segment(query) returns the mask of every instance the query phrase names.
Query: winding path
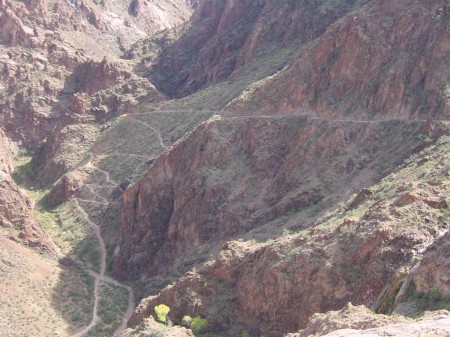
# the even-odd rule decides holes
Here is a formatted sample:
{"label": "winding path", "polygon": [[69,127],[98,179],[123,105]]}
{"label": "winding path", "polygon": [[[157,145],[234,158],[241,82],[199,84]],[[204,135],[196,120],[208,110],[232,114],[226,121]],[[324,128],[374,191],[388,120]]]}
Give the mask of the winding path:
{"label": "winding path", "polygon": [[155,128],[151,125],[138,119],[139,118],[134,117],[134,113],[133,115],[129,114],[125,114],[124,116],[135,122],[145,126],[149,128],[156,133],[157,136],[161,147],[165,149],[166,149],[170,148],[166,145],[165,144],[160,131]]}
{"label": "winding path", "polygon": [[106,171],[99,168],[92,164],[92,161],[94,157],[93,153],[89,153],[89,159],[86,165],[84,166],[89,167],[101,173],[105,176],[107,182],[113,187],[118,187],[121,189],[122,189],[116,182],[111,179],[110,174],[110,173]]}
{"label": "winding path", "polygon": [[[135,304],[133,291],[131,287],[124,285],[105,274],[106,270],[106,256],[107,256],[105,244],[101,233],[100,226],[94,223],[87,212],[83,208],[80,204],[80,202],[96,203],[106,206],[109,204],[108,200],[94,191],[94,186],[101,187],[97,185],[93,184],[86,184],[87,187],[94,196],[99,198],[103,201],[90,200],[78,198],[73,198],[74,201],[77,208],[82,215],[85,221],[92,229],[99,243],[100,257],[100,269],[99,274],[89,269],[88,273],[95,278],[94,293],[94,304],[91,322],[82,330],[71,337],[81,337],[85,335],[96,326],[100,319],[98,315],[98,311],[100,300],[100,286],[102,282],[126,289],[128,292],[128,305],[127,310],[123,317],[122,322],[118,329],[114,332],[113,337],[119,337],[126,328],[127,322],[131,316],[134,310]],[[90,167],[95,170],[101,172],[105,175],[107,183],[109,183],[111,187],[120,187],[117,183],[112,180],[109,173],[96,167],[92,163],[94,157],[93,153],[89,153],[89,159],[85,166]]]}

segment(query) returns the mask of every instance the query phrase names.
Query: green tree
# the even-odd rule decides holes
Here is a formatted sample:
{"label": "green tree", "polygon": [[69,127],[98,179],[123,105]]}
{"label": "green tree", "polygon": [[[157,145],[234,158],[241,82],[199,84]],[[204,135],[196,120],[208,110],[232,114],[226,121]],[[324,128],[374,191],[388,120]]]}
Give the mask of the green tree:
{"label": "green tree", "polygon": [[170,310],[169,306],[168,306],[164,304],[161,304],[154,307],[154,308],[157,318],[157,320],[163,323],[166,323],[167,321],[167,315],[169,314]]}

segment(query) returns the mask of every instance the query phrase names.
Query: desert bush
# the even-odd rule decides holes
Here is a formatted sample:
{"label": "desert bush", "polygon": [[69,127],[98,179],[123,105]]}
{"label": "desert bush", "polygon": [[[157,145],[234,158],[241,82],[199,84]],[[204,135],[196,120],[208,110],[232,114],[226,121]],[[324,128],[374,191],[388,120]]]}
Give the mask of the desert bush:
{"label": "desert bush", "polygon": [[187,315],[185,315],[184,317],[183,315],[182,321],[182,325],[189,328],[192,324],[192,320],[193,320],[191,316]]}
{"label": "desert bush", "polygon": [[164,304],[160,304],[160,305],[155,306],[154,310],[155,310],[157,320],[163,323],[166,323],[167,321],[167,317],[170,311],[170,307]]}
{"label": "desert bush", "polygon": [[200,316],[196,316],[196,317],[192,319],[191,325],[191,329],[192,329],[194,333],[198,333],[202,331],[206,327],[208,323],[207,319],[201,318]]}

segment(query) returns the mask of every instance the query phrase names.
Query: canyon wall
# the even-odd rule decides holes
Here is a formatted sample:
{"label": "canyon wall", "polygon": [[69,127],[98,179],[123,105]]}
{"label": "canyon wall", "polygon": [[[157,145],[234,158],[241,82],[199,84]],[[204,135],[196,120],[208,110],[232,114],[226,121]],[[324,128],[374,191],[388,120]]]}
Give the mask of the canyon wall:
{"label": "canyon wall", "polygon": [[406,6],[403,2],[377,0],[368,3],[330,26],[325,33],[300,51],[286,67],[273,76],[256,83],[230,104],[227,109],[233,114],[263,113],[278,114],[300,112],[331,116],[342,116],[354,119],[410,118],[423,119],[429,118],[450,119],[450,75],[448,65],[450,54],[450,7],[447,1],[418,1]]}
{"label": "canyon wall", "polygon": [[52,255],[56,254],[56,248],[40,226],[33,217],[33,205],[30,199],[15,183],[11,177],[12,163],[13,153],[11,152],[9,143],[4,133],[0,129],[0,225],[5,233],[10,233],[9,237],[28,246],[33,247],[42,252]]}
{"label": "canyon wall", "polygon": [[[305,327],[312,314],[341,308],[348,302],[390,312],[402,285],[408,286],[411,279],[417,291],[441,290],[445,295],[450,288],[445,259],[449,226],[447,219],[449,198],[448,167],[448,127],[444,124],[409,123],[353,124],[337,125],[304,120],[294,128],[295,121],[264,120],[247,124],[237,140],[232,134],[219,132],[237,122],[226,120],[204,125],[192,135],[190,141],[179,146],[187,156],[175,158],[176,149],[160,159],[140,182],[125,192],[120,229],[120,249],[114,268],[115,275],[122,278],[146,277],[176,262],[177,269],[188,259],[192,248],[213,241],[229,241],[211,252],[207,262],[197,261],[196,267],[156,295],[143,300],[129,323],[133,327],[153,313],[154,306],[161,303],[171,305],[171,319],[180,324],[184,315],[208,317],[210,331],[224,332],[235,335],[247,330],[253,335],[279,336]],[[284,225],[293,220],[301,225],[265,238],[258,236],[258,231],[248,231],[259,224],[256,215],[276,212],[277,219]],[[326,199],[334,195],[333,204],[341,206],[306,224],[305,208],[312,204],[326,209]],[[388,172],[393,163],[399,167],[369,188],[362,189],[372,179],[367,168],[381,163]],[[283,143],[285,151],[270,151],[262,139],[270,139],[273,146],[283,134],[292,141]],[[270,123],[272,131],[283,128],[277,137],[267,131],[259,133],[261,127]],[[391,157],[401,162],[391,162],[385,151],[386,147],[400,151]],[[268,185],[251,185],[250,172]],[[200,133],[204,133],[196,151],[188,151]],[[267,233],[276,229],[276,221],[261,230]],[[421,134],[430,136],[436,141],[417,141]],[[226,171],[231,168],[242,175],[227,176]],[[227,147],[221,151],[212,135]],[[230,154],[233,144],[242,152]],[[308,171],[308,165],[314,166],[317,176]],[[202,182],[200,173],[204,170],[209,174]],[[213,186],[208,186],[208,177],[215,177]],[[346,197],[354,187],[359,193]],[[316,126],[316,134],[305,131]],[[212,202],[223,199],[227,201],[219,204]],[[366,158],[365,164],[354,160]],[[265,217],[263,222],[269,222],[271,217]],[[307,141],[301,137],[307,133]]]}

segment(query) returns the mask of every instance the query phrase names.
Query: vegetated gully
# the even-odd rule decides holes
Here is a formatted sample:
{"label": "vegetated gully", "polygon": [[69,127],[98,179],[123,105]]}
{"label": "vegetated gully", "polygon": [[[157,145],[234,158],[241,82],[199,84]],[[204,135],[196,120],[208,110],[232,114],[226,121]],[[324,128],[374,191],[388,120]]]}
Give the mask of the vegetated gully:
{"label": "vegetated gully", "polygon": [[[128,286],[124,285],[117,281],[105,275],[106,267],[106,250],[104,241],[101,235],[100,227],[92,221],[88,213],[81,207],[80,202],[94,203],[108,205],[109,201],[99,194],[95,192],[95,188],[102,188],[98,185],[94,184],[87,184],[86,186],[93,196],[100,198],[102,201],[77,198],[73,198],[76,204],[76,206],[83,216],[85,220],[93,230],[99,242],[100,256],[100,273],[89,270],[89,274],[95,278],[94,295],[94,305],[92,317],[90,324],[81,331],[71,337],[81,337],[85,335],[96,326],[100,319],[98,315],[98,308],[100,300],[99,290],[101,282],[111,284],[115,286],[124,288],[129,292],[128,301],[128,307],[121,324],[119,328],[114,332],[113,337],[119,337],[126,328],[127,322],[131,316],[135,306],[133,290]],[[367,120],[351,120],[343,119],[323,118],[312,115],[304,114],[292,114],[288,115],[276,115],[272,116],[262,115],[240,116],[232,117],[223,117],[223,119],[258,118],[268,119],[269,118],[277,119],[281,118],[304,117],[310,118],[314,120],[326,120],[338,122],[361,123],[375,123],[397,121],[401,119]],[[100,169],[93,164],[94,154],[89,152],[89,160],[85,166],[93,169],[101,173],[105,176],[106,181],[110,186],[116,188],[121,188],[116,182],[111,179],[109,172]],[[164,142],[160,131],[135,117],[134,114],[125,114],[126,117],[135,122],[146,126],[156,133],[161,147],[166,151],[169,147]],[[134,156],[131,154],[113,154],[115,155]],[[425,120],[417,120],[415,121],[425,122]]]}
{"label": "vegetated gully", "polygon": [[[124,285],[117,281],[105,275],[106,269],[106,250],[103,238],[102,237],[100,227],[92,221],[88,213],[84,210],[80,204],[80,202],[85,202],[100,203],[95,200],[73,198],[77,208],[83,216],[86,223],[89,224],[98,240],[100,253],[100,269],[99,273],[89,270],[88,273],[95,279],[94,292],[94,305],[91,323],[82,330],[71,337],[80,337],[84,336],[97,325],[99,321],[98,310],[100,299],[99,290],[100,292],[100,283],[105,283],[112,284],[117,287],[122,287],[128,291],[128,307],[120,325],[113,334],[114,337],[118,337],[126,328],[127,322],[133,312],[135,306],[133,290],[128,286]],[[120,188],[120,187],[116,182],[112,180],[109,173],[94,166],[92,162],[95,156],[91,153],[89,155],[89,159],[85,167],[91,168],[101,173],[105,176],[106,183],[110,185],[109,187]],[[105,205],[109,204],[108,200],[94,191],[94,188],[99,186],[95,184],[89,184],[87,187],[94,197],[98,197],[102,200],[101,204]]]}
{"label": "vegetated gully", "polygon": [[[71,337],[83,337],[97,325],[100,319],[98,315],[98,311],[100,300],[100,285],[102,282],[126,289],[129,293],[128,300],[128,306],[120,325],[113,334],[113,337],[119,337],[127,326],[127,322],[133,313],[135,305],[134,294],[132,288],[121,283],[105,275],[106,271],[106,249],[99,225],[93,222],[89,215],[79,203],[91,203],[100,204],[106,206],[110,203],[108,200],[95,191],[96,188],[100,189],[103,187],[96,184],[85,184],[87,188],[94,197],[101,199],[101,203],[97,200],[83,199],[77,197],[71,198],[75,203],[76,207],[82,215],[85,221],[92,229],[99,243],[100,257],[100,272],[98,273],[88,269],[88,273],[95,279],[94,292],[94,304],[92,318],[89,324],[80,331]],[[97,167],[93,164],[94,154],[90,151],[88,161],[84,166],[99,172],[104,175],[107,186],[102,186],[122,189],[117,182],[113,180],[108,172]],[[146,126],[156,133],[160,145],[163,150],[169,149],[164,142],[160,131],[149,124],[138,119],[129,114],[124,115],[135,122]],[[137,156],[133,154],[117,153],[112,155],[129,156]],[[136,155],[140,157],[147,157],[145,156]]]}

